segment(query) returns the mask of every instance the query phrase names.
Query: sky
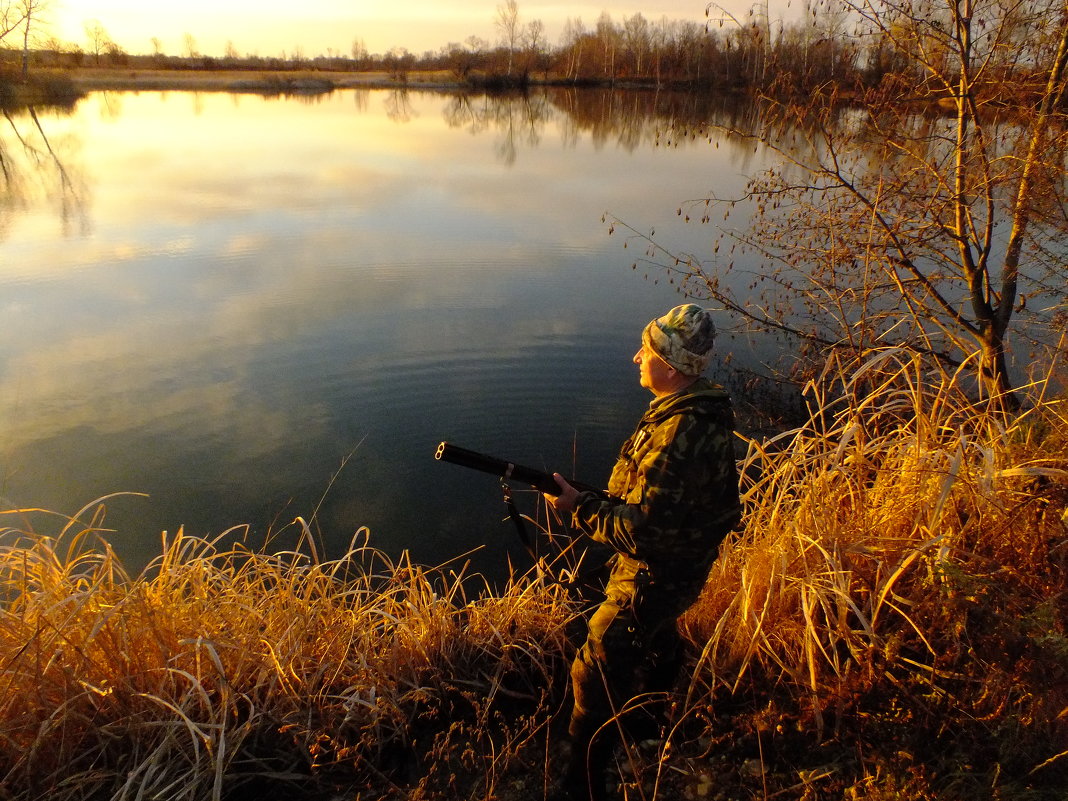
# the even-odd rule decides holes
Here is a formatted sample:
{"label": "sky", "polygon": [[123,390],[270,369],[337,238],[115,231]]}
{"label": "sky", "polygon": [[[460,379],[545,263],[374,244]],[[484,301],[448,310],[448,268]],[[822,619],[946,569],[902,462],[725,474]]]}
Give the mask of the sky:
{"label": "sky", "polygon": [[[112,40],[130,54],[153,53],[152,38],[158,39],[165,54],[184,55],[188,34],[201,54],[223,56],[230,42],[240,55],[275,56],[300,50],[303,56],[351,53],[354,41],[361,40],[370,53],[383,53],[402,46],[418,56],[474,35],[494,43],[499,37],[495,24],[499,0],[305,0],[299,3],[268,0],[48,0],[51,33],[62,41],[86,46],[85,24],[97,20]],[[653,23],[663,18],[705,22],[705,0],[609,0],[603,3],[518,0],[520,24],[538,19],[544,24],[549,44],[558,42],[566,20],[578,18],[591,29],[605,10],[616,23],[638,12]],[[724,7],[743,16],[753,4],[750,0],[725,0]],[[772,0],[781,4],[786,15],[792,12],[784,6],[791,0]],[[802,0],[792,0],[796,10]]]}

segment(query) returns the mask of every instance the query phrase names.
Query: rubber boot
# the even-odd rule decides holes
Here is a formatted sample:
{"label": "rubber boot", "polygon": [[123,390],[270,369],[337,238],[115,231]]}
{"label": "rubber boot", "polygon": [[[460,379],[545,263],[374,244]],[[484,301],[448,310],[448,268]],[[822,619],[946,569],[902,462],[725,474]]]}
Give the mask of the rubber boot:
{"label": "rubber boot", "polygon": [[583,738],[573,740],[570,759],[558,793],[552,797],[561,801],[607,801],[608,796],[606,787],[607,773],[612,751],[610,739],[603,736],[595,739]]}

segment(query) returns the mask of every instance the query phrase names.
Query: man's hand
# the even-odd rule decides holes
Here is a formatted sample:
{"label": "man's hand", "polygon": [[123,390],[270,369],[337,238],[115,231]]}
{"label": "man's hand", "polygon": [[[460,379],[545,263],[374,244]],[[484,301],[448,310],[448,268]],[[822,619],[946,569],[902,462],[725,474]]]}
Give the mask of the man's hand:
{"label": "man's hand", "polygon": [[555,496],[549,494],[543,493],[543,495],[549,505],[559,512],[569,513],[574,511],[577,499],[580,493],[572,486],[558,473],[553,473],[553,477],[557,484],[561,490],[560,494]]}

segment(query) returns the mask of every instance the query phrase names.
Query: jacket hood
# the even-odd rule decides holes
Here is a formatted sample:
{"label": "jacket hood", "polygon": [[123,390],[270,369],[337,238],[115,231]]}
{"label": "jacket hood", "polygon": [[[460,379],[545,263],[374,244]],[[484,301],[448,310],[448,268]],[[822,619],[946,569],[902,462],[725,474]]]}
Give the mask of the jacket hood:
{"label": "jacket hood", "polygon": [[729,393],[721,386],[702,377],[685,389],[677,393],[653,400],[643,418],[652,423],[680,413],[705,414],[722,414],[724,404],[730,405]]}

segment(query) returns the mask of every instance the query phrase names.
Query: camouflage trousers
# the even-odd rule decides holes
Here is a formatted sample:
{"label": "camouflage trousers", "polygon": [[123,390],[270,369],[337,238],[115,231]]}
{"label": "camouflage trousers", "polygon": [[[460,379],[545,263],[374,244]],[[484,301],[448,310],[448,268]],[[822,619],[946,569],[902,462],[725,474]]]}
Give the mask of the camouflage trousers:
{"label": "camouflage trousers", "polygon": [[588,745],[595,735],[611,741],[618,741],[618,731],[608,731],[616,728],[618,718],[631,704],[641,706],[643,699],[634,700],[638,695],[666,691],[672,686],[678,666],[680,639],[676,629],[676,614],[652,617],[635,608],[634,598],[610,592],[589,619],[587,637],[570,666],[574,702],[569,731],[575,745]]}

